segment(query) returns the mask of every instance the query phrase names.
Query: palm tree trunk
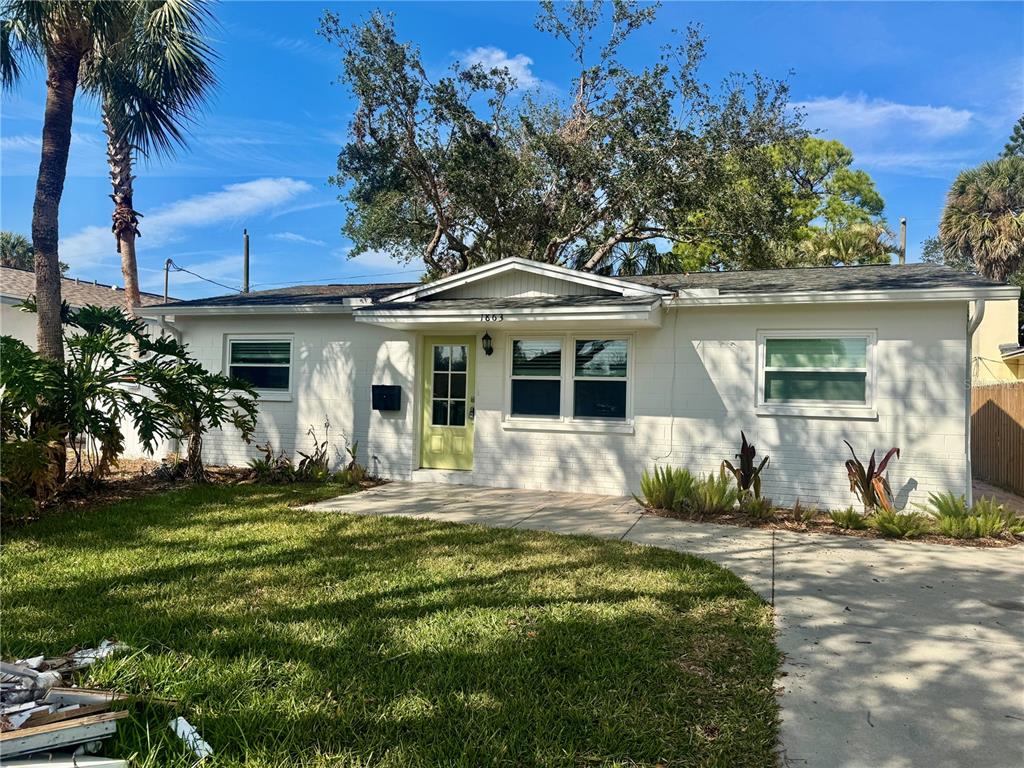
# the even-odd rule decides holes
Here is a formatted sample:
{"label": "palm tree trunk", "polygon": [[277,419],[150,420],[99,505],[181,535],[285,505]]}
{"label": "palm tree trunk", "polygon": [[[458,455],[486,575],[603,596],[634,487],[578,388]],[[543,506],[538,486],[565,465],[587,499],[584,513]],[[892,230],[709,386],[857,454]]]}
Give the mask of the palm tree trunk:
{"label": "palm tree trunk", "polygon": [[108,105],[104,104],[103,116],[104,127],[107,138],[107,150],[109,171],[113,192],[111,197],[114,202],[112,230],[116,238],[124,280],[126,309],[129,314],[134,314],[134,309],[141,304],[135,244],[136,237],[140,236],[138,225],[139,214],[133,209],[133,149],[124,138],[119,136],[111,119]]}
{"label": "palm tree trunk", "polygon": [[58,255],[58,215],[66,174],[71,136],[74,99],[78,82],[80,59],[78,55],[57,50],[47,53],[47,95],[44,116],[41,157],[33,210],[32,235],[35,259],[37,314],[37,350],[41,356],[57,360],[64,359],[61,319],[61,276]]}

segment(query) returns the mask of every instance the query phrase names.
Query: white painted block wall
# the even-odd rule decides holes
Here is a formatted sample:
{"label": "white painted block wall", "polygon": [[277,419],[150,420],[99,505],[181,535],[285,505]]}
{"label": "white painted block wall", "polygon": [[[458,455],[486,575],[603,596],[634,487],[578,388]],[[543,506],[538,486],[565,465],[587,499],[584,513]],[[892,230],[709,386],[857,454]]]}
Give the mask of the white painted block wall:
{"label": "white painted block wall", "polygon": [[[738,450],[740,429],[772,460],[764,475],[764,492],[783,505],[795,501],[832,508],[854,504],[843,465],[849,453],[842,439],[848,439],[865,462],[873,449],[902,448],[902,458],[890,465],[891,482],[900,504],[923,501],[931,490],[965,492],[968,481],[965,451],[966,303],[937,303],[705,308],[665,312],[662,328],[635,332],[634,434],[505,430],[503,425],[508,334],[489,326],[496,348],[492,357],[477,355],[475,469],[462,478],[474,484],[617,494],[636,492],[642,470],[657,463],[687,466],[695,471],[711,472]],[[261,318],[178,318],[185,340],[208,367],[222,371],[226,334],[295,332],[294,396],[288,401],[262,403],[257,440],[288,451],[309,450],[308,427],[330,419],[334,446],[341,464],[344,438],[359,440],[360,460],[381,476],[405,480],[417,466],[415,356],[417,335],[356,323],[350,316],[296,315]],[[755,411],[756,332],[771,330],[875,329],[877,333],[877,420],[758,415]],[[257,453],[230,432],[207,439],[207,462],[243,464]],[[381,414],[370,409],[370,383],[402,385],[402,412]],[[595,336],[608,329],[592,326]]]}

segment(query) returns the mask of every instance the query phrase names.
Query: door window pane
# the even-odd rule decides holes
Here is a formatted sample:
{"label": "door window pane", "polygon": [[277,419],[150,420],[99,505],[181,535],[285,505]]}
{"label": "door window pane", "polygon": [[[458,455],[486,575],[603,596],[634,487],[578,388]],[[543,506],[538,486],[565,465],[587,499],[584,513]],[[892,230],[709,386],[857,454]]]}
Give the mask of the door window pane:
{"label": "door window pane", "polygon": [[451,359],[451,370],[456,371],[467,371],[467,349],[465,345],[456,345],[449,348]]}
{"label": "door window pane", "polygon": [[625,339],[618,340],[577,340],[575,350],[575,373],[577,377],[613,377],[624,378],[627,374],[627,350],[628,344]]}
{"label": "door window pane", "polygon": [[448,397],[448,390],[449,374],[445,373],[435,373],[433,377],[433,396],[436,398],[444,398]]}
{"label": "door window pane", "polygon": [[514,379],[512,383],[512,391],[511,414],[515,416],[532,416],[555,417],[560,416],[560,399],[561,381],[557,379]]}
{"label": "door window pane", "polygon": [[451,357],[451,347],[443,345],[436,345],[434,348],[434,371],[447,371],[450,369]]}
{"label": "door window pane", "polygon": [[860,403],[866,402],[866,373],[862,372],[785,371],[767,371],[765,375],[765,400],[769,402],[816,401],[826,401]]}
{"label": "door window pane", "polygon": [[466,406],[465,401],[459,400],[452,400],[450,403],[450,426],[465,426]]}
{"label": "door window pane", "polygon": [[433,400],[432,419],[432,425],[439,426],[446,426],[448,423],[448,402],[445,400],[438,400]]}
{"label": "door window pane", "polygon": [[464,373],[452,373],[450,376],[450,392],[449,396],[452,398],[460,398],[464,399],[466,395],[466,383],[467,375]]}
{"label": "door window pane", "polygon": [[599,379],[577,379],[574,383],[574,416],[586,418],[607,418],[624,419],[626,415],[626,381],[603,381]]}

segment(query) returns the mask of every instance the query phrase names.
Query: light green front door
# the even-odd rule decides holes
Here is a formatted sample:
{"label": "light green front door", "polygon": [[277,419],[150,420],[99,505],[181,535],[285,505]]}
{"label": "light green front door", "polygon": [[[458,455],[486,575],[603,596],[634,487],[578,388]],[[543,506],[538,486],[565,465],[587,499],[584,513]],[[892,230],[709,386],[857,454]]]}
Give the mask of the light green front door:
{"label": "light green front door", "polygon": [[425,337],[423,343],[422,421],[423,425],[421,445],[421,466],[427,468],[469,470],[473,468],[473,423],[475,412],[474,337]]}

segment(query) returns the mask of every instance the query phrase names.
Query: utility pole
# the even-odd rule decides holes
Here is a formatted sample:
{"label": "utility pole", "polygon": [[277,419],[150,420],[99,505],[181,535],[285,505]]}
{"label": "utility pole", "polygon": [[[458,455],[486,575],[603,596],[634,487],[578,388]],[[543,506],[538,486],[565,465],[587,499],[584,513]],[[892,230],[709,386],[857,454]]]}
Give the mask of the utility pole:
{"label": "utility pole", "polygon": [[906,248],[907,226],[907,221],[906,217],[900,217],[900,236],[899,259],[900,266],[906,264]]}
{"label": "utility pole", "polygon": [[168,303],[169,285],[169,270],[173,260],[169,258],[165,260],[164,271],[164,286],[163,299],[164,303]]}
{"label": "utility pole", "polygon": [[242,293],[249,293],[249,237],[246,229],[243,229],[243,266]]}

